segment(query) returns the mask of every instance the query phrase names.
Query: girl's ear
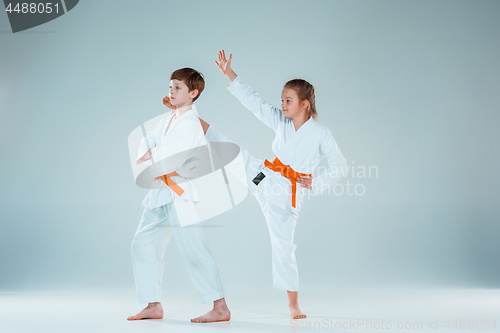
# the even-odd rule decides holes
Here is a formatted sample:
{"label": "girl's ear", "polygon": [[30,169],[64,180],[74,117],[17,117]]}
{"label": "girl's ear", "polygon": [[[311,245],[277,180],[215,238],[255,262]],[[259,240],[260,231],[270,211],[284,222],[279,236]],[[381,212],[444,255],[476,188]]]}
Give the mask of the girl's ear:
{"label": "girl's ear", "polygon": [[302,103],[303,109],[306,109],[306,111],[309,106],[309,102],[308,100],[304,100]]}

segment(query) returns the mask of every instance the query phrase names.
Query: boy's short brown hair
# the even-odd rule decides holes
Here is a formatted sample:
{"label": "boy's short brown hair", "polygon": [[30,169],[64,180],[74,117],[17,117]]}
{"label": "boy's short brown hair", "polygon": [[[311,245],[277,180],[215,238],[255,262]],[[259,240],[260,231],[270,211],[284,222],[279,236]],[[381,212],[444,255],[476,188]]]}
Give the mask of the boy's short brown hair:
{"label": "boy's short brown hair", "polygon": [[171,74],[170,79],[171,80],[175,79],[176,80],[184,82],[188,88],[190,92],[196,89],[199,91],[196,97],[194,97],[193,102],[199,97],[204,89],[205,85],[203,74],[191,68],[183,68],[175,71]]}

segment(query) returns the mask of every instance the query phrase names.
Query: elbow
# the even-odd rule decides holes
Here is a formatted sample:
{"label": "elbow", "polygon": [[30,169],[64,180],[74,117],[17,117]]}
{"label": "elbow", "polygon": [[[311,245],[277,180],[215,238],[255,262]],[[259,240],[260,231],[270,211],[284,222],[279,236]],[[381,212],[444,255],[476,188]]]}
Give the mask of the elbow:
{"label": "elbow", "polygon": [[333,167],[332,174],[334,174],[338,179],[346,177],[348,172],[348,167],[345,159],[342,160],[344,161],[335,164]]}

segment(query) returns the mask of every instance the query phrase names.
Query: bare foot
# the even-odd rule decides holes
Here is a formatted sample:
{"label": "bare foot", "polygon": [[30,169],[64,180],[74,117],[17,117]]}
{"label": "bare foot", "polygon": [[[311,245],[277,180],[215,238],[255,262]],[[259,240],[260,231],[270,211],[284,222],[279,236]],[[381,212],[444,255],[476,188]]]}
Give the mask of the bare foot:
{"label": "bare foot", "polygon": [[298,292],[296,291],[287,291],[289,303],[289,308],[293,319],[301,319],[306,318],[306,315],[299,309],[298,298]]}
{"label": "bare foot", "polygon": [[200,323],[214,322],[223,321],[230,321],[231,315],[224,298],[214,301],[214,306],[212,310],[208,312],[203,315],[193,319],[191,319],[191,322]]}
{"label": "bare foot", "polygon": [[152,303],[149,303],[147,307],[140,312],[134,316],[129,316],[126,320],[133,321],[131,320],[152,319],[162,319],[163,317],[163,310],[160,302],[156,302]]}
{"label": "bare foot", "polygon": [[290,310],[292,318],[295,319],[301,319],[306,318],[306,315],[299,309],[298,305],[289,305]]}

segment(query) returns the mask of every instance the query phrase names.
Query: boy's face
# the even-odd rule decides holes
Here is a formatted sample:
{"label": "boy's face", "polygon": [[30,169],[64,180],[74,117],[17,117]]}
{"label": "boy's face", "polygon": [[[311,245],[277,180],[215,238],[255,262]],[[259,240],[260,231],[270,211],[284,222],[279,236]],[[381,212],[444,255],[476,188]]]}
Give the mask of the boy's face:
{"label": "boy's face", "polygon": [[170,81],[170,85],[169,96],[172,104],[178,108],[185,107],[183,106],[191,105],[194,97],[196,97],[198,90],[196,89],[190,92],[186,84],[182,81],[174,79]]}

